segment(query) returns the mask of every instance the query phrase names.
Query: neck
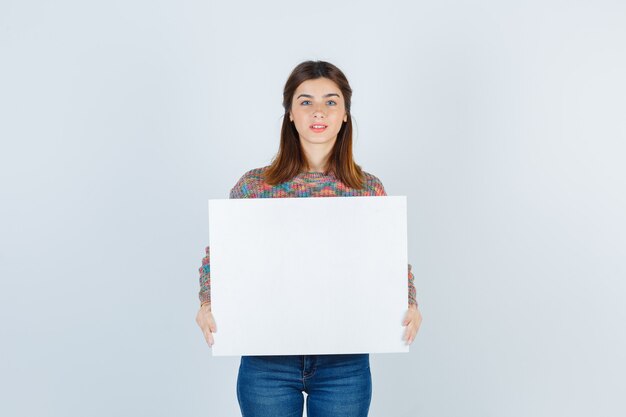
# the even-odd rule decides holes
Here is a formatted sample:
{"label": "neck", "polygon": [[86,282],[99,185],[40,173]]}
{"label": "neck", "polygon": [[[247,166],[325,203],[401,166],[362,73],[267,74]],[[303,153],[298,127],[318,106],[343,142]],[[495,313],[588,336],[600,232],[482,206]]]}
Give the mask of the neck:
{"label": "neck", "polygon": [[307,171],[324,172],[327,168],[328,161],[335,142],[334,140],[328,143],[312,144],[307,142],[301,141],[301,145],[307,164]]}

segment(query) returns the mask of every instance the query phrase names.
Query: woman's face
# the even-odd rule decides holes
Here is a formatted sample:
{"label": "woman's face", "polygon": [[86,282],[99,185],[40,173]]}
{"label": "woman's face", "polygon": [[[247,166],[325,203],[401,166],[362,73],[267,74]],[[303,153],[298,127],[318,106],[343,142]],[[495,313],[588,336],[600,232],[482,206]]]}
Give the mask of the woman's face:
{"label": "woman's face", "polygon": [[343,123],[347,121],[344,98],[338,86],[328,78],[318,78],[302,82],[297,88],[292,99],[292,106],[289,116],[298,131],[301,143],[306,142],[312,144],[322,144],[333,145],[336,140],[337,135]]}

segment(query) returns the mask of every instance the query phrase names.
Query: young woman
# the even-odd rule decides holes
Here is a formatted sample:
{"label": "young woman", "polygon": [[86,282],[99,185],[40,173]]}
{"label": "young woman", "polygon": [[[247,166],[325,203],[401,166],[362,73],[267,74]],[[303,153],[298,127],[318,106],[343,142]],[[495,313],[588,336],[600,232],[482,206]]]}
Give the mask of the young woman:
{"label": "young woman", "polygon": [[[271,165],[250,170],[243,175],[230,192],[230,198],[329,197],[340,196],[386,196],[383,185],[377,177],[364,171],[354,162],[352,152],[351,89],[345,75],[334,65],[321,61],[307,61],[300,64],[293,70],[284,87],[283,98],[284,115],[279,150]],[[368,354],[343,354],[333,355],[242,356],[237,381],[237,395],[243,416],[302,416],[304,401],[303,392],[307,393],[307,416],[312,417],[356,417],[367,416],[371,398],[371,378]],[[210,303],[210,284],[209,247],[200,269],[200,297],[201,306],[196,319],[210,347],[213,343],[212,333],[217,330]],[[408,264],[408,308],[403,323],[406,327],[404,338],[408,344],[413,342],[422,320],[415,297],[412,270]]]}

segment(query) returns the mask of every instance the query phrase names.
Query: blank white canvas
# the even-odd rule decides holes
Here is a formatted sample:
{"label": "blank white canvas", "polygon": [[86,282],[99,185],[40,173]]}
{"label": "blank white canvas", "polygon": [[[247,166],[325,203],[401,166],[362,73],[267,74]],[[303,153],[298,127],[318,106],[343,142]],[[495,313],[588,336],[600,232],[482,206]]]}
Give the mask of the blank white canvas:
{"label": "blank white canvas", "polygon": [[403,330],[402,321],[408,305],[407,222],[405,196],[356,197],[309,198],[225,199],[209,200],[209,219],[212,310],[218,327],[212,351],[215,356],[242,355],[274,355],[409,352],[402,338]]}

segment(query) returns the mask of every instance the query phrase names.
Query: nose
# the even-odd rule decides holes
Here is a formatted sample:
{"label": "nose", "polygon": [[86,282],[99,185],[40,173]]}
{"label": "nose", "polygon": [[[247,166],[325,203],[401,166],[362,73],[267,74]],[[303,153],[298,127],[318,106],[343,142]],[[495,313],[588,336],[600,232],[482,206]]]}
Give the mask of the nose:
{"label": "nose", "polygon": [[324,118],[325,116],[325,114],[323,110],[323,106],[321,105],[316,105],[318,106],[314,107],[313,116],[315,118]]}

